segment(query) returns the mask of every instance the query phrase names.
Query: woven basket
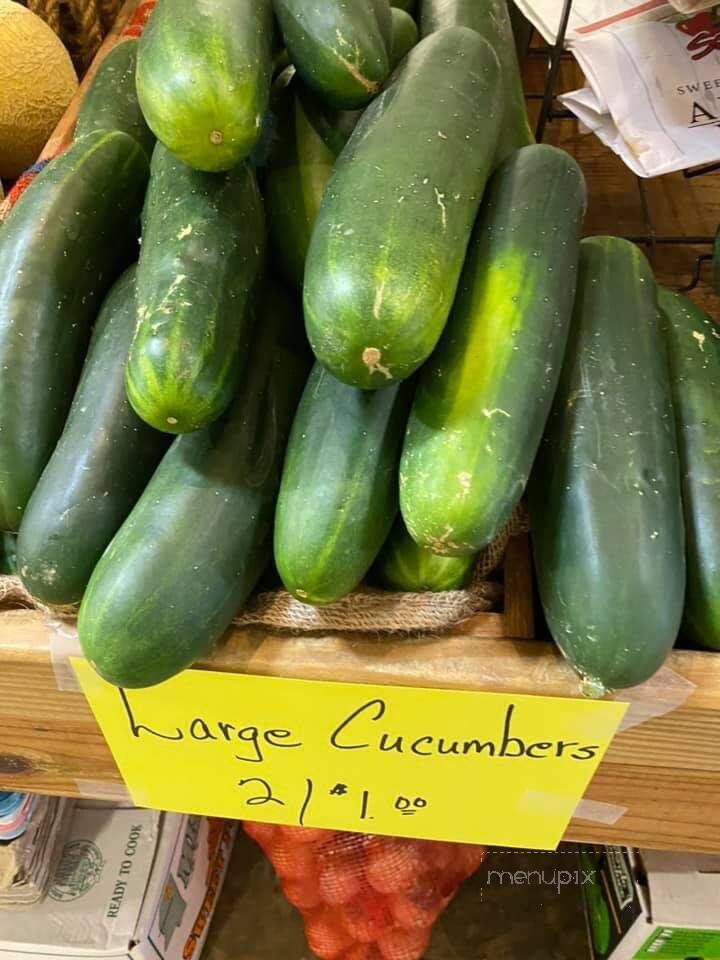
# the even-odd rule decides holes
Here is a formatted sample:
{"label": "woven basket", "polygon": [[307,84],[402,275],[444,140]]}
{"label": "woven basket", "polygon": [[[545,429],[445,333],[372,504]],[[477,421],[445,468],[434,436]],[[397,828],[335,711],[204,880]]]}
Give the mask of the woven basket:
{"label": "woven basket", "polygon": [[111,28],[119,11],[122,0],[27,0],[27,7],[47,23],[59,37],[70,53],[79,77],[83,75],[92,61],[104,38]]}
{"label": "woven basket", "polygon": [[[275,630],[289,630],[295,633],[314,633],[328,631],[375,633],[432,632],[446,629],[479,613],[488,612],[503,605],[503,585],[494,575],[502,564],[510,537],[527,532],[528,522],[525,507],[521,504],[500,533],[479,556],[472,580],[466,588],[442,592],[405,593],[385,591],[364,585],[341,600],[323,607],[314,607],[300,602],[283,589],[256,594],[234,620],[234,625],[240,627],[259,626]],[[25,588],[18,576],[0,576],[0,610],[18,608],[36,609],[52,615],[73,619],[77,611],[76,607],[46,606],[34,598]]]}

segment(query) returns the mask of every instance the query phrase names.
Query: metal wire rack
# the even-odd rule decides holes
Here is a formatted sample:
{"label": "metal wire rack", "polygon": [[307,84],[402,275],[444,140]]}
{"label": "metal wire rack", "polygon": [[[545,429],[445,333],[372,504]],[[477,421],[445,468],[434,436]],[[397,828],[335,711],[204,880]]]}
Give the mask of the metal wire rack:
{"label": "metal wire rack", "polygon": [[[541,57],[547,59],[547,69],[543,92],[526,92],[526,99],[541,101],[535,132],[536,140],[542,143],[548,124],[554,120],[572,118],[572,111],[556,106],[556,87],[560,65],[563,59],[571,59],[572,55],[565,49],[565,41],[573,0],[564,0],[555,42],[532,47],[534,28],[530,25],[523,38],[520,48],[520,57]],[[709,236],[671,236],[659,235],[654,226],[643,179],[635,176],[645,228],[644,233],[625,237],[630,241],[648,247],[651,252],[658,246],[669,245],[708,246],[712,249],[715,237]],[[697,255],[689,282],[677,288],[682,292],[690,292],[701,282],[704,266],[712,262],[713,256],[711,252]],[[684,175],[689,180],[720,171],[720,162],[683,171]]]}

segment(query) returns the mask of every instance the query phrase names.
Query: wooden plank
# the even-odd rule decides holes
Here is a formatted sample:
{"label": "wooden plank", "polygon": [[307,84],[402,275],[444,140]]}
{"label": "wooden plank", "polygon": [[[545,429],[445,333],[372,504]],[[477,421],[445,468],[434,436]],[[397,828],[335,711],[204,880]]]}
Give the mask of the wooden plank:
{"label": "wooden plank", "polygon": [[534,637],[533,580],[529,536],[511,538],[508,544],[504,568],[504,582],[506,602],[504,612],[504,635],[509,638],[528,639]]}
{"label": "wooden plank", "polygon": [[[627,809],[615,825],[573,820],[567,833],[568,839],[720,853],[720,657],[692,651],[674,651],[667,667],[693,685],[685,702],[675,710],[618,734],[587,792],[587,799]],[[295,636],[252,629],[235,629],[215,656],[202,661],[199,668],[282,676],[578,697],[578,681],[550,643],[464,635],[383,640],[375,636]],[[59,691],[48,653],[54,626],[39,612],[15,611],[0,615],[0,786],[70,795],[101,791],[104,785],[120,783],[117,770],[82,695]]]}

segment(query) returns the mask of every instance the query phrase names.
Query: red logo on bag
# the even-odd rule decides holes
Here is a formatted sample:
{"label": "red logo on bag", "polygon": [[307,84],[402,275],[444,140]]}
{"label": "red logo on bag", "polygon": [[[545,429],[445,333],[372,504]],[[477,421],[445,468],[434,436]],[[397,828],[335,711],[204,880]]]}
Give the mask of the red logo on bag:
{"label": "red logo on bag", "polygon": [[695,61],[701,60],[713,52],[720,49],[720,27],[715,24],[709,11],[705,11],[677,24],[677,29],[692,38],[687,45],[687,49],[692,55],[691,59]]}

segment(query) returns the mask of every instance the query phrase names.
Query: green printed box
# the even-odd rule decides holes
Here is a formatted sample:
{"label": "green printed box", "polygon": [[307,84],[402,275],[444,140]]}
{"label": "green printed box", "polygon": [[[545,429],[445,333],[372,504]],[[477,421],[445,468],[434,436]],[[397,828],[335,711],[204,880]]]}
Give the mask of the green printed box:
{"label": "green printed box", "polygon": [[720,930],[699,930],[686,928],[665,926],[656,928],[639,952],[635,954],[634,960],[678,960],[687,960],[692,957],[703,958],[720,958]]}
{"label": "green printed box", "polygon": [[580,856],[583,878],[583,890],[592,960],[720,960],[720,856],[605,847],[584,849]]}

